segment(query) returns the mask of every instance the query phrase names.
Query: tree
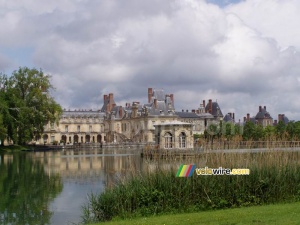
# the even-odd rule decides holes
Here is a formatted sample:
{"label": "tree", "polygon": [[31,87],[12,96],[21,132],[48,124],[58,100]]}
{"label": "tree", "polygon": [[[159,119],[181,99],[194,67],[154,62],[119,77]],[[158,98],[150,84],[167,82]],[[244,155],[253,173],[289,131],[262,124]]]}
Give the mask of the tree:
{"label": "tree", "polygon": [[253,140],[257,141],[265,139],[264,138],[264,128],[261,124],[257,124],[255,127],[255,131],[253,135]]}
{"label": "tree", "polygon": [[277,137],[277,138],[282,139],[284,139],[284,135],[286,130],[286,126],[284,122],[283,121],[279,121],[275,128],[276,133]]}
{"label": "tree", "polygon": [[268,125],[267,125],[264,130],[264,135],[266,139],[267,140],[271,141],[274,136],[275,132],[275,130],[274,126]]}
{"label": "tree", "polygon": [[243,134],[243,139],[247,141],[248,140],[249,140],[253,139],[255,132],[255,124],[250,121],[247,121],[244,127]]}
{"label": "tree", "polygon": [[16,71],[15,70],[9,79],[4,77],[4,82],[2,81],[5,85],[2,91],[2,98],[4,98],[4,106],[2,110],[3,120],[3,124],[7,131],[7,137],[16,143],[23,144],[31,140],[36,136],[42,134],[44,129],[44,125],[49,122],[53,123],[57,122],[62,112],[61,106],[50,96],[49,92],[53,88],[50,82],[50,76],[45,74],[40,70],[23,67]]}
{"label": "tree", "polygon": [[225,137],[229,140],[235,135],[235,125],[233,123],[227,122],[228,123],[224,123],[223,126],[225,128],[223,128],[225,132],[224,133]]}
{"label": "tree", "polygon": [[6,115],[8,110],[7,103],[5,99],[5,97],[6,93],[5,93],[7,82],[7,78],[5,75],[1,74],[0,75],[0,139],[2,147],[4,145],[4,141],[6,138],[7,134],[7,130],[5,125],[3,121],[4,115]]}

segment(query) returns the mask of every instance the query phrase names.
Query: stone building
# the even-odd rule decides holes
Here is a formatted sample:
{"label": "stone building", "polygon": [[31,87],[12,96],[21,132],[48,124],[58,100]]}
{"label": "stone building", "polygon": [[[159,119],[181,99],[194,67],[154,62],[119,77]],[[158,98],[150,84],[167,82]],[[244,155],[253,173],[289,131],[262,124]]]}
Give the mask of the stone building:
{"label": "stone building", "polygon": [[263,106],[259,106],[259,110],[255,117],[250,117],[250,115],[248,112],[246,117],[244,117],[244,122],[249,121],[250,121],[255,124],[259,124],[263,126],[264,127],[268,126],[268,125],[272,126],[273,124],[273,119],[268,111],[267,112],[266,106],[262,107]]}
{"label": "stone building", "polygon": [[41,139],[38,139],[37,142],[50,144],[55,142],[72,143],[91,143],[89,142],[99,143],[103,142],[105,138],[104,127],[103,121],[105,113],[98,111],[92,111],[80,110],[68,111],[64,110],[58,125],[54,124],[47,124],[44,128],[44,133],[41,137]]}
{"label": "stone building", "polygon": [[192,129],[193,134],[203,134],[207,127],[211,124],[218,124],[220,120],[222,120],[223,115],[218,103],[214,102],[210,99],[209,98],[208,105],[205,104],[205,100],[204,99],[201,105],[200,103],[200,107],[196,110],[194,109],[190,111],[188,110],[183,110],[180,112],[176,112],[176,116],[177,114],[181,122],[189,123],[193,124]]}
{"label": "stone building", "polygon": [[[150,143],[155,144],[156,140],[157,140],[156,135],[157,134],[156,127],[158,125],[169,124],[173,121],[177,121],[179,117],[175,114],[174,103],[174,94],[164,94],[164,91],[160,89],[156,89],[148,88],[148,102],[143,105],[138,102],[133,102],[132,105],[127,102],[125,107],[119,106],[115,106],[106,116],[104,121],[106,130],[105,131],[107,135],[107,142],[117,143],[124,142],[146,143]],[[189,133],[185,126],[182,132]]]}
{"label": "stone building", "polygon": [[128,103],[124,106],[120,106],[115,104],[113,93],[103,96],[103,104],[101,109],[97,111],[93,110],[87,111],[86,110],[64,111],[59,121],[59,125],[51,124],[46,124],[44,133],[39,141],[41,143],[52,143],[56,142],[71,143],[108,143],[106,144],[131,143],[155,144],[163,148],[193,148],[193,134],[203,134],[205,129],[209,124],[218,122],[223,116],[219,106],[217,102],[208,101],[208,105],[203,102],[198,109],[191,112],[176,112],[174,105],[174,94],[165,94],[163,89],[158,89],[148,88],[148,101],[145,105],[138,102]]}

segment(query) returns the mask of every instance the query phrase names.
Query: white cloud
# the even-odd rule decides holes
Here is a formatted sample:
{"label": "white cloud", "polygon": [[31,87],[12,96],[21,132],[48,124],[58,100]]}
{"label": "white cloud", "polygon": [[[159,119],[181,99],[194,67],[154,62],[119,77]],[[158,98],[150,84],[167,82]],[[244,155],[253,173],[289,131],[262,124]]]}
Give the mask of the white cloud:
{"label": "white cloud", "polygon": [[176,105],[178,109],[197,108],[203,99],[218,99],[224,114],[233,109],[241,118],[246,112],[256,112],[258,105],[265,104],[273,115],[284,112],[296,119],[300,119],[299,106],[295,103],[287,103],[291,99],[296,98],[299,85],[300,58],[299,53],[300,44],[297,23],[300,19],[299,4],[297,0],[252,0],[244,1],[221,8],[213,4],[208,4],[203,0],[177,0],[144,2],[133,0],[124,2],[109,0],[97,2],[89,0],[81,1],[73,1],[69,0],[45,2],[28,1],[0,1],[0,26],[7,30],[6,35],[0,37],[0,47],[19,46],[30,46],[34,51],[32,59],[35,65],[52,74],[54,84],[57,88],[56,97],[65,107],[101,107],[103,93],[114,92],[119,103],[135,100],[146,102],[147,96],[147,87],[165,88],[166,92],[175,94]]}

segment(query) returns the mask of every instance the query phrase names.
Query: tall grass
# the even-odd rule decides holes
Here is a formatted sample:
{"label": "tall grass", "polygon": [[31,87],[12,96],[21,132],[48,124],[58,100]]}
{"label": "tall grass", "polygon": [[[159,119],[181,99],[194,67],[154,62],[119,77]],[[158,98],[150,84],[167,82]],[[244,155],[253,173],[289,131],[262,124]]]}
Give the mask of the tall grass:
{"label": "tall grass", "polygon": [[[90,195],[90,200],[88,204],[83,207],[83,222],[88,223],[92,222],[109,220],[115,217],[128,218],[136,216],[144,216],[164,213],[187,212],[245,206],[265,204],[287,201],[298,201],[300,198],[300,175],[299,152],[278,152],[257,153],[253,154],[249,153],[245,154],[236,153],[232,154],[218,153],[204,154],[200,159],[187,159],[187,161],[181,162],[175,160],[171,162],[155,162],[157,165],[154,170],[147,170],[137,174],[133,174],[130,178],[121,181],[113,187],[108,189],[103,193],[99,195]],[[197,168],[207,166],[213,168],[217,168],[221,166],[224,168],[249,168],[251,172],[249,176],[197,176],[195,172],[191,178],[176,178],[176,173],[180,163],[195,163]],[[160,165],[167,165],[166,164],[175,166],[167,170],[163,169]]]}

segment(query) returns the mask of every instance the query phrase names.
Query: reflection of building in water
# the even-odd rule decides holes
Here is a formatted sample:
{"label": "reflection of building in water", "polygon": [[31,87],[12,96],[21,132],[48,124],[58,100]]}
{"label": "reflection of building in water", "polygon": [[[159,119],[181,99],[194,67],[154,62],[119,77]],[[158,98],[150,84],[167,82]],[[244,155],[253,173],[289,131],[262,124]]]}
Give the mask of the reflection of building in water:
{"label": "reflection of building in water", "polygon": [[123,176],[127,174],[132,170],[140,170],[141,164],[139,155],[120,155],[116,154],[113,150],[107,150],[103,151],[98,149],[90,150],[84,150],[80,151],[76,150],[70,150],[62,152],[35,152],[33,159],[41,162],[44,166],[45,171],[51,176],[53,174],[59,174],[64,179],[74,180],[83,182],[87,180],[104,179],[107,184],[111,184],[116,182],[116,176]]}

